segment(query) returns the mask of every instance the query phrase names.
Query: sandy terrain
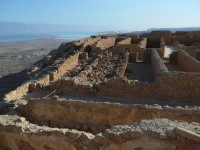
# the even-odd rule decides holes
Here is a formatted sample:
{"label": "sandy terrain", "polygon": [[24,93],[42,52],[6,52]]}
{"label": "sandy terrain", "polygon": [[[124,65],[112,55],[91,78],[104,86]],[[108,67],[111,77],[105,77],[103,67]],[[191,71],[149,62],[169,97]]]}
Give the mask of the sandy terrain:
{"label": "sandy terrain", "polygon": [[11,73],[15,73],[20,71],[28,67],[43,57],[53,49],[58,48],[58,47],[62,42],[66,42],[68,40],[50,39],[42,39],[40,40],[23,41],[17,42],[0,42],[0,77],[3,76],[7,75]]}
{"label": "sandy terrain", "polygon": [[52,49],[56,49],[61,43],[65,42],[69,42],[71,40],[51,39],[43,39],[39,40],[22,41],[18,42],[0,42],[0,99],[2,98],[4,94],[13,89],[24,81],[24,72],[23,70],[29,67],[37,61],[39,60],[49,53]]}

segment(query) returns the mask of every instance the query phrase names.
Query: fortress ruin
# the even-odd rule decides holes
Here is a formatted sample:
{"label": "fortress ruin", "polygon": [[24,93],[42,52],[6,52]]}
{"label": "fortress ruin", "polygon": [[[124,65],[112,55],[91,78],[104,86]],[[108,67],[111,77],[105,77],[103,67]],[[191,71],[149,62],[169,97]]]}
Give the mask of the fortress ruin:
{"label": "fortress ruin", "polygon": [[6,94],[0,106],[0,149],[5,150],[55,150],[59,149],[80,150],[84,149],[95,150],[115,150],[119,149],[136,150],[145,150],[166,149],[183,150],[181,149],[195,150],[200,149],[200,48],[199,38],[200,32],[179,32],[173,33],[169,31],[153,31],[150,33],[139,36],[93,36],[77,41],[61,44],[59,48],[50,52],[46,57],[39,61],[30,68],[27,69],[25,82],[14,90]]}

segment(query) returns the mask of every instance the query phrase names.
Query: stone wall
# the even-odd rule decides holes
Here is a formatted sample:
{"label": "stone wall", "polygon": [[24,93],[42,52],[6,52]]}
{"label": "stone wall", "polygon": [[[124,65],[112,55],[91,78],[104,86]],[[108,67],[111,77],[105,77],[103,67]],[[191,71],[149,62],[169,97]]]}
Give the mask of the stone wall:
{"label": "stone wall", "polygon": [[176,101],[184,103],[199,103],[200,95],[199,96],[200,88],[200,73],[184,72],[169,72],[162,61],[155,49],[153,48],[151,58],[152,56],[152,65],[154,69],[155,81],[151,83],[141,82],[134,80],[128,80],[124,78],[113,78],[93,85],[89,83],[83,82],[81,83],[77,78],[73,80],[69,78],[61,80],[49,86],[44,87],[40,90],[48,91],[52,91],[56,89],[61,93],[80,94],[85,95],[108,96],[130,98],[142,98],[164,100]]}
{"label": "stone wall", "polygon": [[131,37],[129,37],[125,39],[116,43],[116,45],[122,45],[131,44]]}
{"label": "stone wall", "polygon": [[[181,122],[171,121],[167,119],[141,120],[143,121],[137,123],[130,126],[126,125],[127,126],[114,126],[104,132],[97,134],[93,134],[81,131],[58,128],[51,128],[44,126],[39,126],[35,124],[32,124],[26,121],[25,118],[16,116],[0,116],[0,148],[6,150],[49,150],[53,149],[66,150],[80,150],[84,149],[89,150],[99,149],[110,150],[122,150],[120,149],[129,150],[136,150],[140,149],[151,150],[159,149],[168,150],[168,149],[173,150],[187,148],[193,150],[199,149],[200,144],[199,139],[199,134],[195,129],[199,129],[199,124],[189,124],[185,122]],[[179,128],[184,125],[185,125],[187,129]]]}
{"label": "stone wall", "polygon": [[11,100],[18,99],[27,93],[29,89],[29,86],[30,82],[27,82],[18,87],[14,90],[10,92],[7,94],[5,94],[4,99],[7,100]]}
{"label": "stone wall", "polygon": [[174,45],[177,41],[178,42],[187,46],[197,45],[199,43],[200,39],[200,32],[198,31],[189,31],[191,32],[183,31],[179,31],[177,32],[173,35],[172,42]]}
{"label": "stone wall", "polygon": [[160,45],[160,39],[163,37],[148,37],[147,40],[147,48],[160,48],[161,43]]}
{"label": "stone wall", "polygon": [[126,37],[116,37],[115,44],[116,46],[119,42],[120,43],[125,40],[126,40]]}
{"label": "stone wall", "polygon": [[[58,65],[56,70],[49,72],[49,74],[44,75],[36,80],[32,81],[28,81],[25,83],[24,83],[15,90],[12,91],[5,95],[4,98],[6,100],[12,100],[21,98],[24,95],[28,92],[29,92],[29,87],[31,82],[33,83],[32,86],[36,86],[31,88],[33,88],[37,87],[37,88],[41,88],[41,86],[45,86],[49,85],[51,80],[55,81],[59,79],[64,74],[68,71],[74,68],[78,63],[78,61],[79,53],[74,54],[76,55],[71,56],[65,60],[64,61],[62,64]],[[38,86],[39,84],[39,87]]]}
{"label": "stone wall", "polygon": [[92,52],[96,52],[100,51],[105,50],[114,46],[115,45],[116,37],[107,37],[107,38],[99,40],[95,45],[92,45]]}
{"label": "stone wall", "polygon": [[151,52],[151,63],[154,73],[154,77],[155,79],[159,76],[164,72],[168,72],[168,69],[167,68],[158,54],[157,50],[156,49],[152,49]]}
{"label": "stone wall", "polygon": [[129,43],[131,40],[131,38],[128,38],[124,40],[119,43],[115,46],[113,48],[109,49],[109,52],[112,52],[113,55],[116,55],[120,53],[120,52],[124,52],[125,50],[129,52],[137,52],[138,54],[138,59],[143,59],[144,55],[144,54],[146,50],[147,39],[146,38],[142,39],[139,39],[138,43],[136,44],[126,44]]}
{"label": "stone wall", "polygon": [[70,56],[70,57],[63,61],[63,63],[58,66],[56,72],[56,74],[54,76],[54,80],[58,80],[62,76],[68,71],[73,69],[78,63],[79,53],[77,53],[75,54]]}
{"label": "stone wall", "polygon": [[199,56],[200,50],[200,48],[197,46],[186,46],[182,44],[176,42],[175,46],[177,50],[178,49],[186,51],[190,56],[191,56],[198,60],[200,60],[198,56]]}
{"label": "stone wall", "polygon": [[[177,141],[181,142],[178,144],[176,149],[178,150],[187,149],[196,150],[194,149],[199,149],[200,147],[198,144],[199,142],[200,144],[200,135],[196,134],[195,133],[183,128],[179,127],[177,127],[176,130],[177,137]],[[188,144],[183,144],[183,143],[187,143]]]}
{"label": "stone wall", "polygon": [[171,45],[171,41],[172,33],[171,31],[153,31],[149,34],[152,36],[159,36],[164,38],[167,45]]}
{"label": "stone wall", "polygon": [[123,77],[125,73],[128,63],[129,59],[129,54],[127,53],[125,53],[123,60],[122,58],[118,68],[120,69],[116,72],[116,76],[119,77]]}
{"label": "stone wall", "polygon": [[158,86],[155,93],[156,93],[156,97],[159,99],[168,99],[175,100],[181,102],[194,103],[198,103],[200,97],[198,93],[200,92],[200,73],[179,72],[170,72],[168,73],[163,73],[159,80],[158,81]]}
{"label": "stone wall", "polygon": [[88,37],[81,40],[75,43],[77,46],[81,46],[82,44],[83,48],[89,45],[90,45],[90,46],[94,44],[100,40],[101,40],[101,36],[99,36],[92,38],[93,37]]}
{"label": "stone wall", "polygon": [[178,64],[181,70],[183,70],[187,72],[200,72],[200,62],[193,57],[191,56],[186,52],[182,50],[178,50]]}
{"label": "stone wall", "polygon": [[[135,81],[127,80],[111,80],[103,85],[102,85],[97,94],[103,96],[113,96],[117,97],[136,98],[143,98],[150,99],[165,100],[183,103],[199,103],[199,101],[200,97],[198,93],[200,92],[200,84],[199,80],[200,78],[200,74],[192,74],[184,73],[180,74],[179,72],[175,72],[173,73],[167,73],[159,77],[159,78],[160,79],[153,83],[144,83]],[[178,81],[177,83],[177,79],[179,79]]]}
{"label": "stone wall", "polygon": [[20,107],[20,111],[29,121],[40,125],[44,125],[52,127],[66,128],[70,128],[70,126],[81,126],[85,125],[87,131],[91,130],[91,132],[101,131],[104,129],[109,128],[114,125],[130,125],[136,122],[140,121],[144,119],[165,118],[172,120],[182,120],[188,122],[200,122],[200,110],[196,108],[193,108],[188,111],[188,108],[180,107],[175,108],[171,107],[162,107],[158,105],[153,105],[131,104],[127,105],[111,103],[93,102],[69,100],[62,100],[51,98],[47,99],[32,99],[27,101],[29,102],[25,105]]}

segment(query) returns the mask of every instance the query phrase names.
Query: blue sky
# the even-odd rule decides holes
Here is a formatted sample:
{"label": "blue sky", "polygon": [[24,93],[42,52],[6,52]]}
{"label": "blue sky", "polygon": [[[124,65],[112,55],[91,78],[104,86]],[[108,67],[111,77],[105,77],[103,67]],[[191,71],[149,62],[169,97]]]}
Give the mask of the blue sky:
{"label": "blue sky", "polygon": [[81,29],[100,30],[128,30],[126,31],[142,30],[155,27],[192,27],[200,26],[200,0],[0,0],[0,21],[8,21],[28,23],[56,24],[80,26]]}

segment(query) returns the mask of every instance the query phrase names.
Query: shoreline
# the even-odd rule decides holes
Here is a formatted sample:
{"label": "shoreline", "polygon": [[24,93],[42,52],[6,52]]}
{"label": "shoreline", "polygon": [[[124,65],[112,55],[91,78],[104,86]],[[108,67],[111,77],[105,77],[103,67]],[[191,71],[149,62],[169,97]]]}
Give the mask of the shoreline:
{"label": "shoreline", "polygon": [[37,33],[39,34],[21,34],[1,35],[0,33],[0,43],[17,42],[25,41],[42,40],[52,40],[50,39],[59,40],[68,40],[72,41],[75,40],[79,40],[83,38],[88,37],[92,35],[92,33],[73,33],[75,34],[71,33],[53,33],[45,34],[41,34]]}
{"label": "shoreline", "polygon": [[26,42],[30,42],[45,41],[53,41],[54,39],[54,41],[58,40],[56,41],[63,40],[63,41],[66,40],[67,42],[70,41],[68,42],[72,41],[77,40],[79,39],[75,39],[69,38],[70,39],[66,38],[40,38],[36,39],[28,39],[24,40],[26,39],[22,40],[17,40],[13,41],[15,40],[11,41],[0,41],[0,44],[9,43],[15,43]]}

